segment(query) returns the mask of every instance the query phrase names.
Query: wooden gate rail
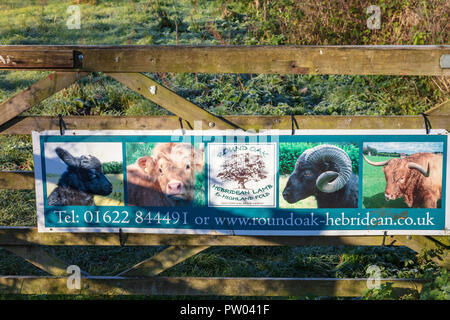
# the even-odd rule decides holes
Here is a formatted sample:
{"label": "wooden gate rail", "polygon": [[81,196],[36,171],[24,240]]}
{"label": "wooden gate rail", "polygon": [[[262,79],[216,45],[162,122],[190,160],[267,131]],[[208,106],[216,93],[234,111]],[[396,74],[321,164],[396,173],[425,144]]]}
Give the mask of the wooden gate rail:
{"label": "wooden gate rail", "polygon": [[[422,116],[294,116],[300,130],[305,129],[415,129],[425,129],[424,121]],[[167,130],[180,129],[179,116],[67,116],[63,118],[68,130]],[[59,119],[55,116],[42,116],[22,117],[18,116],[12,120],[0,125],[0,134],[30,134],[32,130],[40,131],[45,130],[59,130]],[[244,116],[224,116],[223,119],[233,123],[238,127],[245,130],[279,129],[290,130],[292,123],[291,116]],[[434,128],[445,128],[449,126],[450,114],[433,114],[428,117]],[[203,129],[209,129],[209,127],[202,126]]]}
{"label": "wooden gate rail", "polygon": [[[67,277],[8,276],[0,277],[0,291],[9,294],[59,294],[68,295],[72,294],[95,295],[202,295],[243,296],[303,296],[307,295],[352,297],[361,296],[367,289],[367,279],[351,279],[345,278],[341,279],[327,278],[259,278],[197,277],[105,277],[91,277],[81,278],[81,289],[67,289]],[[393,283],[395,290],[404,292],[421,291],[424,282],[416,279],[381,279],[379,284]]]}
{"label": "wooden gate rail", "polygon": [[[408,236],[390,235],[386,237],[377,235],[359,236],[252,236],[222,235],[216,234],[211,235],[171,234],[130,233],[125,236],[125,246],[163,246],[167,245],[184,246],[202,246],[206,245],[213,246],[302,246],[325,245],[338,246],[342,245],[365,246],[379,246],[383,245],[390,246],[413,246],[415,251],[420,248],[437,249],[442,248],[447,250],[450,246],[449,236]],[[72,245],[85,246],[106,246],[111,245],[116,246],[120,245],[119,235],[112,233],[84,233],[80,232],[70,233],[38,233],[36,227],[0,227],[0,246],[12,246],[16,245],[23,246],[37,245],[56,246]]]}
{"label": "wooden gate rail", "polygon": [[[185,234],[151,234],[145,233],[135,234],[125,234],[125,246],[161,246],[170,245],[181,246],[185,245],[190,246],[202,246],[206,245],[213,246],[296,246],[329,245],[335,246],[344,245],[353,245],[368,246],[370,245],[381,246],[383,242],[383,236],[366,236],[362,237],[348,236],[249,236],[223,235],[207,235],[201,234],[197,235]],[[4,227],[0,229],[0,246],[29,245],[41,245],[52,246],[57,245],[62,246],[67,245],[90,246],[107,246],[111,245],[116,246],[120,245],[119,235],[112,233],[39,233],[35,227]],[[386,241],[385,245],[400,245],[390,235]]]}
{"label": "wooden gate rail", "polygon": [[[215,116],[146,76],[142,72],[247,73],[298,74],[423,75],[434,76],[450,76],[450,67],[444,63],[450,53],[450,46],[0,46],[0,70],[46,70],[55,72],[0,104],[0,134],[28,134],[32,131],[59,129],[59,118],[46,116],[22,117],[21,113],[92,72],[103,72],[171,112],[176,116],[112,117],[91,116],[87,117],[70,116],[63,118],[68,129],[110,130],[123,129],[135,130],[180,129],[180,118],[188,124],[187,129],[291,129],[292,118],[287,116]],[[50,274],[53,277],[15,276],[0,276],[0,293],[44,294],[128,294],[187,295],[290,296],[307,294],[345,296],[361,296],[366,289],[367,279],[262,278],[233,278],[155,277],[160,273],[212,246],[333,246],[348,245],[371,246],[406,246],[417,252],[427,248],[439,253],[432,259],[443,267],[450,268],[449,237],[401,236],[249,236],[162,234],[125,234],[122,244],[117,233],[38,233],[35,227],[0,227],[0,246]],[[123,244],[127,246],[170,246],[157,254],[111,277],[93,277],[83,271],[82,290],[68,290],[65,275],[67,264],[45,250],[40,246],[115,246]],[[413,129],[424,128],[423,117],[417,116],[294,116],[299,129]],[[0,189],[34,189],[33,172],[0,172]],[[450,101],[428,111],[433,128],[450,128]],[[392,282],[396,288],[404,290],[421,290],[423,282],[418,280],[398,279],[382,279],[381,283]]]}
{"label": "wooden gate rail", "polygon": [[[198,73],[242,73],[291,74],[349,74],[372,75],[378,74],[389,75],[427,75],[446,76],[450,75],[450,68],[441,65],[441,56],[450,54],[450,46],[327,46],[187,46],[181,45],[169,46],[33,46],[19,45],[21,46],[0,46],[0,54],[8,63],[0,63],[0,69],[19,70],[40,70],[122,72],[175,72]],[[71,50],[72,55],[66,53]],[[61,59],[61,52],[65,53]]]}

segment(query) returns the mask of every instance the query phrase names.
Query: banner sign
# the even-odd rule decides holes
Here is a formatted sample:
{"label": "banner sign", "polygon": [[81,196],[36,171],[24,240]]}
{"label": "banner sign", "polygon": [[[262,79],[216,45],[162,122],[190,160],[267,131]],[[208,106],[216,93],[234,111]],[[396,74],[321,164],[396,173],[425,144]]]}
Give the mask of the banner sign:
{"label": "banner sign", "polygon": [[450,218],[447,193],[448,177],[448,133],[444,130],[433,130],[428,134],[423,130],[326,130],[268,131],[257,134],[238,130],[214,131],[66,131],[64,135],[57,131],[33,132],[37,210],[39,232],[120,232],[212,234],[245,235],[367,235],[396,234],[449,235]]}

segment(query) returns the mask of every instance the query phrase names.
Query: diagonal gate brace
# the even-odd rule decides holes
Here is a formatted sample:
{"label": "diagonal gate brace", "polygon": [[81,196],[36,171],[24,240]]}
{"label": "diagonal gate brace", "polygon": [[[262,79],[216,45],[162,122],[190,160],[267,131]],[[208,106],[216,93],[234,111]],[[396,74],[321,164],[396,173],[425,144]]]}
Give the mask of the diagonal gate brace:
{"label": "diagonal gate brace", "polygon": [[23,112],[47,98],[70,85],[88,74],[84,72],[80,73],[74,72],[56,72],[51,74],[47,77],[37,82],[26,89],[0,104],[0,125],[1,125],[14,118]]}
{"label": "diagonal gate brace", "polygon": [[[214,115],[180,96],[174,92],[163,86],[141,73],[106,73],[111,77],[118,81],[169,111],[180,117],[189,123],[191,127],[198,129],[205,128],[224,129],[237,129],[238,127],[224,119]],[[199,120],[202,125],[200,128],[196,124]]]}
{"label": "diagonal gate brace", "polygon": [[131,268],[120,273],[116,276],[136,277],[134,276],[153,276],[157,275],[183,261],[210,247],[211,246],[170,246],[157,254],[139,263]]}
{"label": "diagonal gate brace", "polygon": [[[38,246],[18,246],[15,245],[11,246],[2,246],[0,247],[24,259],[28,262],[51,275],[58,276],[67,276],[67,269],[68,265],[57,257],[49,253]],[[83,272],[83,274],[88,275],[87,273]]]}

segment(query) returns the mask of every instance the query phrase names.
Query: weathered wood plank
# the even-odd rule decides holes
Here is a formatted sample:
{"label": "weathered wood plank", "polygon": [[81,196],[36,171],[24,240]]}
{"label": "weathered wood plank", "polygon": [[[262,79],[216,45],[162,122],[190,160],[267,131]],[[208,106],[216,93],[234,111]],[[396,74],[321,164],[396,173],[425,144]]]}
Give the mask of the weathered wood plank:
{"label": "weathered wood plank", "polygon": [[[383,236],[241,236],[189,234],[139,234],[131,233],[127,234],[126,243],[127,246],[166,246],[170,245],[177,246],[315,246],[338,246],[342,245],[379,246],[383,244]],[[38,233],[36,227],[0,227],[0,246],[5,245],[55,245],[116,246],[120,245],[119,235],[111,233]],[[386,240],[385,245],[403,245],[389,236]]]}
{"label": "weathered wood plank", "polygon": [[417,252],[419,252],[424,249],[438,249],[440,248],[439,244],[425,236],[417,236],[419,235],[411,236],[404,236],[394,235],[396,236],[392,236],[392,238],[413,250]]}
{"label": "weathered wood plank", "polygon": [[217,73],[308,74],[355,74],[374,75],[378,74],[393,75],[450,75],[450,70],[441,68],[439,64],[440,55],[450,53],[450,49],[401,49],[393,48],[389,49],[376,47],[295,47],[283,46],[272,47],[268,46],[242,47],[229,46],[207,47],[177,47],[155,47],[140,51],[135,49],[111,50],[93,50],[89,52],[80,51],[85,55],[83,69],[93,71],[126,72],[184,72]]}
{"label": "weathered wood plank", "polygon": [[[23,276],[2,276],[0,280],[0,294],[55,294],[112,295],[211,295],[234,296],[303,296],[307,295],[353,297],[360,296],[367,290],[367,279],[362,278],[354,279],[318,278],[237,278],[171,277],[130,278],[114,277],[89,277],[81,279],[81,289],[67,289],[67,278]],[[420,292],[424,282],[416,279],[381,279],[380,284],[392,283],[395,290],[412,290]]]}
{"label": "weathered wood plank", "polygon": [[66,270],[68,265],[58,258],[50,254],[38,246],[1,246],[1,248],[5,249],[24,259],[28,262],[45,271],[52,275],[58,276],[62,276],[67,275]]}
{"label": "weathered wood plank", "polygon": [[4,49],[0,45],[0,69],[49,69],[53,70],[62,69],[74,69],[74,54],[73,50],[35,50],[31,49],[19,50],[12,50]]}
{"label": "weathered wood plank", "polygon": [[431,115],[437,116],[438,115],[450,115],[450,100],[448,100],[432,108],[426,112],[426,114]]}
{"label": "weathered wood plank", "polygon": [[85,71],[124,72],[182,72],[205,73],[237,73],[300,74],[354,74],[373,75],[377,74],[394,75],[432,75],[441,76],[450,75],[450,69],[443,69],[440,65],[440,57],[444,54],[450,54],[450,46],[270,46],[187,46],[179,45],[175,46],[0,46],[3,53],[14,50],[71,50],[82,53],[83,66],[76,70]]}
{"label": "weathered wood plank", "polygon": [[237,127],[210,113],[173,92],[157,82],[140,73],[108,73],[109,76],[120,82],[169,111],[177,115],[183,119],[189,122],[190,126],[198,130],[205,128],[226,129],[232,129]]}
{"label": "weathered wood plank", "polygon": [[56,72],[41,80],[32,85],[28,88],[0,104],[0,124],[3,124],[40,102],[59,91],[67,87],[88,73],[80,73],[74,72],[66,73]]}
{"label": "weathered wood plank", "polygon": [[433,240],[439,242],[439,244],[443,246],[447,249],[450,249],[450,236],[431,236],[433,237],[429,237]]}
{"label": "weathered wood plank", "polygon": [[0,171],[0,189],[9,189],[30,190],[35,188],[34,180],[34,172],[30,171],[26,172],[27,171]]}
{"label": "weathered wood plank", "polygon": [[153,276],[158,275],[164,271],[205,250],[211,246],[170,246],[157,254],[137,264],[131,268],[124,271],[118,274],[117,276],[126,277],[132,277]]}
{"label": "weathered wood plank", "polygon": [[396,240],[401,244],[405,246],[418,253],[425,249],[432,250],[442,251],[442,254],[438,254],[438,255],[430,258],[439,265],[445,268],[450,270],[450,255],[448,250],[444,246],[440,245],[437,241],[433,241],[431,238],[424,236],[392,236],[392,239]]}
{"label": "weathered wood plank", "polygon": [[[416,129],[425,129],[423,117],[419,116],[294,116],[300,129]],[[180,129],[179,117],[173,116],[69,116],[64,118],[68,130],[167,130]],[[59,122],[57,117],[40,116],[32,117],[23,117],[19,116],[5,124],[0,126],[0,134],[31,134],[32,130],[38,131],[47,130],[59,130]],[[291,116],[224,116],[226,120],[245,130],[278,129],[291,129]],[[430,115],[429,119],[434,129],[440,128],[450,130],[450,115]]]}

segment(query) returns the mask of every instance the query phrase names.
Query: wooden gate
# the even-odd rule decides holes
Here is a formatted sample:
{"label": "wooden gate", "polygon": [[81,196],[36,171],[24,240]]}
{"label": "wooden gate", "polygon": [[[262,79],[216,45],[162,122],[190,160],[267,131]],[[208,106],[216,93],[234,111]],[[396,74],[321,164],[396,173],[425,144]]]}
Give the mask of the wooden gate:
{"label": "wooden gate", "polygon": [[[58,117],[46,116],[22,117],[21,113],[92,72],[103,72],[171,112],[175,116],[107,116],[69,116],[63,118],[68,129],[129,129],[179,129],[181,118],[185,129],[192,128],[194,121],[201,121],[203,129],[291,129],[294,119],[299,129],[412,129],[425,128],[422,116],[294,116],[232,116],[218,117],[179,96],[174,92],[146,76],[142,72],[307,74],[411,75],[450,76],[450,67],[447,63],[450,52],[449,46],[211,46],[0,46],[0,70],[53,70],[50,75],[0,104],[0,134],[30,134],[32,130],[56,130],[60,129]],[[367,279],[305,278],[254,278],[160,277],[160,273],[211,246],[334,246],[340,245],[379,246],[383,245],[406,246],[417,252],[426,249],[435,249],[444,252],[433,259],[448,269],[450,265],[448,250],[449,236],[435,237],[415,236],[265,236],[138,234],[125,234],[122,241],[116,233],[38,233],[36,227],[6,227],[0,227],[0,246],[48,273],[47,277],[27,276],[0,276],[0,293],[113,295],[120,294],[181,295],[300,296],[308,294],[324,296],[361,296],[366,289]],[[80,290],[67,289],[67,264],[44,250],[40,246],[121,246],[168,246],[168,248],[115,276],[97,277],[83,274]],[[34,189],[34,172],[0,172],[0,189]],[[433,127],[450,129],[450,102],[446,102],[426,113]],[[394,287],[421,290],[423,282],[409,279],[381,279],[381,283],[392,282]]]}

